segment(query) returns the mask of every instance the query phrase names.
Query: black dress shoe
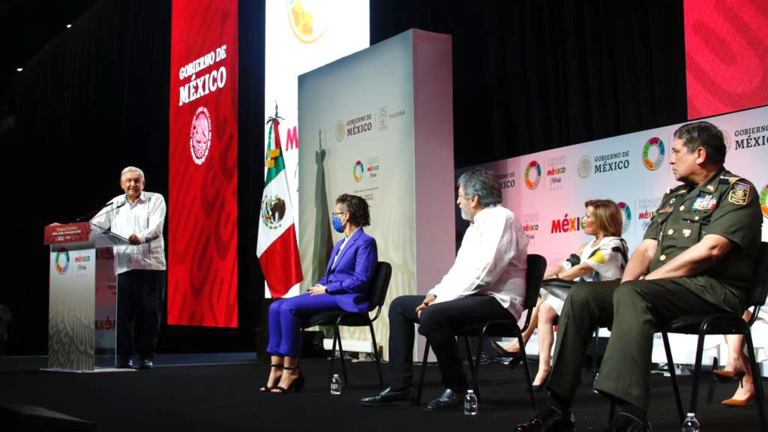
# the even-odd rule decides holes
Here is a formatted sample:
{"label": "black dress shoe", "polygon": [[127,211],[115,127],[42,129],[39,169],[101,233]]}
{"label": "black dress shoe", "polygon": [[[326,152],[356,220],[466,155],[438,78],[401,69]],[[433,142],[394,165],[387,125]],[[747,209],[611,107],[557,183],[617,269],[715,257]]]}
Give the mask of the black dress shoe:
{"label": "black dress shoe", "polygon": [[151,369],[154,367],[153,360],[151,359],[142,359],[139,368],[142,369]]}
{"label": "black dress shoe", "polygon": [[650,423],[645,423],[634,417],[625,413],[619,413],[619,414],[608,428],[604,429],[604,432],[651,432],[652,430]]}
{"label": "black dress shoe", "polygon": [[574,417],[571,413],[562,411],[552,406],[548,406],[527,423],[517,425],[516,432],[542,432],[546,431],[553,432],[564,432],[574,430],[575,425],[575,421]]}
{"label": "black dress shoe", "polygon": [[399,390],[393,390],[390,386],[377,395],[365,397],[361,398],[359,403],[363,406],[371,406],[369,407],[381,406],[397,402],[406,401],[410,399],[410,388]]}
{"label": "black dress shoe", "polygon": [[118,360],[118,364],[117,368],[123,369],[134,368],[134,364],[132,359],[127,357],[125,358],[121,358]]}
{"label": "black dress shoe", "polygon": [[441,396],[431,401],[425,406],[424,411],[429,412],[452,411],[459,409],[463,406],[463,400],[464,392],[458,392],[451,389],[446,389]]}

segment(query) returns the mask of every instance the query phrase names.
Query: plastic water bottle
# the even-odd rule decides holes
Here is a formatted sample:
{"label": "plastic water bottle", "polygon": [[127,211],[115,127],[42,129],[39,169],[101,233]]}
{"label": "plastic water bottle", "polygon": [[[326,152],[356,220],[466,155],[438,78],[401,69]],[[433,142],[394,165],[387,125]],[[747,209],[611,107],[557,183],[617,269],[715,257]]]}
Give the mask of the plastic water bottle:
{"label": "plastic water bottle", "polygon": [[339,376],[338,374],[334,374],[331,381],[330,386],[330,393],[333,395],[340,395],[342,391],[342,381]]}
{"label": "plastic water bottle", "polygon": [[694,413],[687,413],[687,416],[685,420],[682,425],[682,432],[700,432],[700,424],[696,418]]}
{"label": "plastic water bottle", "polygon": [[472,390],[468,390],[465,396],[464,401],[464,414],[466,415],[473,416],[478,414],[478,401],[477,397]]}

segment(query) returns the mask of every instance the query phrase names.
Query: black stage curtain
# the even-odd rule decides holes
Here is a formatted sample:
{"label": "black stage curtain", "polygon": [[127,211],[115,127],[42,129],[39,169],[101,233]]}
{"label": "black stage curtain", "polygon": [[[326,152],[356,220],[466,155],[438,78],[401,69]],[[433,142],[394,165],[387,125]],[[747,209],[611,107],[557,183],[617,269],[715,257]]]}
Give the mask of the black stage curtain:
{"label": "black stage curtain", "polygon": [[[685,65],[682,0],[640,2],[527,0],[523,1],[486,1],[370,0],[372,45],[413,27],[453,35],[455,167],[462,167],[674,123],[686,120]],[[5,182],[6,213],[14,219],[4,253],[6,274],[17,276],[0,291],[0,303],[8,304],[14,315],[9,351],[13,354],[39,354],[47,351],[48,257],[42,242],[42,226],[55,221],[68,222],[119,194],[118,174],[125,165],[141,166],[147,174],[147,189],[167,195],[169,83],[171,0],[102,0],[26,65],[23,73],[14,75],[12,111],[17,115],[17,129],[1,138],[14,183]],[[263,178],[263,82],[264,0],[240,2],[239,198],[240,330],[222,332],[164,326],[159,348],[177,351],[252,347],[249,330],[258,322],[264,282],[255,259],[257,220]]]}
{"label": "black stage curtain", "polygon": [[637,1],[627,2],[583,0],[563,1],[531,0],[522,1],[396,0],[371,0],[371,45],[412,28],[453,35],[454,123],[455,164],[458,168],[685,121],[687,117],[685,74],[685,51],[682,1]]}
{"label": "black stage curtain", "polygon": [[[14,78],[14,110],[18,117],[18,126],[11,137],[12,143],[8,148],[18,183],[6,189],[10,196],[7,204],[19,221],[11,231],[10,244],[19,245],[21,256],[12,260],[19,264],[21,271],[14,276],[17,281],[1,290],[15,318],[10,333],[9,349],[12,354],[47,353],[48,276],[48,248],[42,245],[43,226],[53,222],[70,222],[90,210],[95,210],[122,192],[119,186],[121,168],[130,165],[141,167],[145,172],[148,190],[168,195],[168,129],[170,42],[170,1],[139,0],[135,1],[102,0],[76,21],[71,29],[49,43]],[[5,253],[17,254],[6,247]]]}

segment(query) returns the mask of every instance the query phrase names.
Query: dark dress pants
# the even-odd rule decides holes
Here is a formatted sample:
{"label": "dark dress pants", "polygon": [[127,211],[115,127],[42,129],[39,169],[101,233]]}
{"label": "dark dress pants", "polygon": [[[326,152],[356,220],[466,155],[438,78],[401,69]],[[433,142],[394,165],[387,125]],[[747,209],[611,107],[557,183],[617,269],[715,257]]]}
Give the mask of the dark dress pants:
{"label": "dark dress pants", "polygon": [[389,311],[390,333],[389,339],[390,385],[393,389],[398,390],[410,387],[412,383],[413,371],[413,350],[415,334],[414,323],[420,323],[419,333],[427,337],[438,361],[444,386],[457,391],[464,391],[468,386],[466,375],[464,374],[455,335],[463,328],[469,325],[488,321],[514,318],[494,297],[478,295],[431,305],[422,311],[420,320],[415,310],[423,301],[426,296],[400,296],[391,303]]}
{"label": "dark dress pants", "polygon": [[554,362],[548,389],[556,395],[558,399],[569,404],[573,400],[590,341],[596,327],[611,327],[611,335],[595,386],[598,391],[647,410],[649,399],[649,376],[654,333],[673,319],[687,315],[704,315],[725,310],[720,306],[710,303],[695,293],[694,288],[689,288],[671,279],[631,281],[620,285],[618,281],[582,283],[574,285],[566,300],[562,314],[559,318]]}
{"label": "dark dress pants", "polygon": [[117,315],[117,352],[120,357],[128,358],[134,354],[134,346],[142,359],[153,359],[162,317],[162,309],[166,283],[166,271],[158,270],[132,270],[118,274]]}

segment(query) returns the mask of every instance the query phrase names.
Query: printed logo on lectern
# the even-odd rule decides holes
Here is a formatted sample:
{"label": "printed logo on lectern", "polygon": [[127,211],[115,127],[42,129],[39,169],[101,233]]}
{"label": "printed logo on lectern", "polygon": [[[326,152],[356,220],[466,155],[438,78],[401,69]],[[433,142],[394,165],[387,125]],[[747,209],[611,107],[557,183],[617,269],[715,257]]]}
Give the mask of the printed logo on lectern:
{"label": "printed logo on lectern", "polygon": [[286,3],[290,26],[295,37],[302,43],[307,44],[311,44],[319,40],[328,29],[334,14],[334,2],[328,2],[316,0],[287,0]]}
{"label": "printed logo on lectern", "polygon": [[623,202],[619,202],[617,205],[621,211],[622,217],[622,234],[626,233],[629,229],[631,224],[632,218],[631,209],[627,204]]}
{"label": "printed logo on lectern", "polygon": [[657,137],[653,137],[645,143],[642,153],[642,158],[644,166],[649,170],[654,171],[661,167],[663,163],[665,154],[665,147],[663,141]]}
{"label": "printed logo on lectern", "polygon": [[590,174],[592,170],[592,165],[591,158],[585,155],[580,158],[577,165],[577,170],[578,174],[582,179],[586,179]]}
{"label": "printed logo on lectern", "polygon": [[764,218],[768,218],[768,184],[766,184],[763,188],[761,192],[760,201],[762,211]]}
{"label": "printed logo on lectern", "polygon": [[362,161],[358,160],[354,166],[353,169],[353,176],[354,180],[358,183],[362,181],[365,171],[364,165],[363,165]]}
{"label": "printed logo on lectern", "polygon": [[261,207],[261,218],[263,223],[267,228],[276,230],[281,228],[282,222],[286,213],[286,204],[284,200],[277,195],[271,196],[266,195],[263,199]]}
{"label": "printed logo on lectern", "polygon": [[[526,166],[524,177],[526,186],[531,190],[533,190],[537,188],[541,180],[542,174],[542,170],[540,165],[537,161],[532,161]],[[534,176],[534,178],[530,177]]]}
{"label": "printed logo on lectern", "polygon": [[56,254],[55,259],[55,269],[60,275],[64,275],[68,271],[70,264],[70,256],[69,252],[66,248],[62,247]]}
{"label": "printed logo on lectern", "polygon": [[346,132],[344,123],[342,120],[338,120],[336,124],[335,131],[335,135],[337,142],[342,142],[345,136]]}
{"label": "printed logo on lectern", "polygon": [[195,113],[193,117],[190,133],[190,149],[193,160],[198,165],[202,165],[208,156],[211,145],[212,132],[209,111],[204,107],[200,107]]}

